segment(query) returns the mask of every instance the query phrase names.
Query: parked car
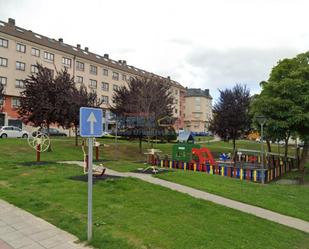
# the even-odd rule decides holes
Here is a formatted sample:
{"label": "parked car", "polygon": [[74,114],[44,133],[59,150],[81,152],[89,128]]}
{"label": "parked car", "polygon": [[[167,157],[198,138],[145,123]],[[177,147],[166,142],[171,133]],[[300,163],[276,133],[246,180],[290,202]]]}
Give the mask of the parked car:
{"label": "parked car", "polygon": [[14,126],[4,126],[0,127],[0,137],[3,138],[28,138],[29,134],[28,132],[23,130],[18,127]]}
{"label": "parked car", "polygon": [[[67,136],[67,134],[58,130],[59,129],[53,128],[49,128],[49,132],[50,136]],[[39,131],[35,131],[31,134],[34,136],[38,135],[37,134],[37,132],[39,132],[43,134],[46,134],[47,136],[48,133],[46,128],[41,128],[39,129],[37,130]]]}

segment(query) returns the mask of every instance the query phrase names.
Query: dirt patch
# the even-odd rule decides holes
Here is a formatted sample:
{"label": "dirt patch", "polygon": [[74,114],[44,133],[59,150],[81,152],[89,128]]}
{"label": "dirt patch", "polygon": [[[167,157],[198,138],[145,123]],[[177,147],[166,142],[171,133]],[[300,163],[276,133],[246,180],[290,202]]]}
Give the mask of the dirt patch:
{"label": "dirt patch", "polygon": [[17,164],[20,166],[29,166],[27,167],[36,166],[43,166],[47,165],[56,164],[55,162],[25,162]]}
{"label": "dirt patch", "polygon": [[20,176],[30,176],[32,174],[28,173],[24,173],[20,174]]}
{"label": "dirt patch", "polygon": [[[93,178],[93,184],[97,183],[95,182],[104,181],[110,179],[119,179],[123,177],[108,175],[104,174],[106,175],[95,177],[94,175]],[[69,177],[69,179],[79,181],[88,182],[88,175],[78,175],[80,176],[75,176]]]}
{"label": "dirt patch", "polygon": [[10,187],[11,185],[8,181],[2,180],[0,182],[0,186],[3,187]]}
{"label": "dirt patch", "polygon": [[299,180],[293,179],[295,180],[291,179],[281,179],[277,181],[276,180],[276,184],[285,185],[297,185],[299,184]]}

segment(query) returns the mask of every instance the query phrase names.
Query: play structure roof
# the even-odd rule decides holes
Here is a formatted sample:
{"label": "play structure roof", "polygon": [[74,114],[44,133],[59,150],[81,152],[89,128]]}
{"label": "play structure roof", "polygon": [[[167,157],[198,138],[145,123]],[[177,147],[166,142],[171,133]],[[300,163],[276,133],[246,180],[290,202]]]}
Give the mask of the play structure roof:
{"label": "play structure roof", "polygon": [[177,140],[179,141],[177,142],[184,143],[194,143],[194,138],[192,134],[190,133],[192,132],[188,132],[184,131],[185,132],[181,132],[178,136]]}

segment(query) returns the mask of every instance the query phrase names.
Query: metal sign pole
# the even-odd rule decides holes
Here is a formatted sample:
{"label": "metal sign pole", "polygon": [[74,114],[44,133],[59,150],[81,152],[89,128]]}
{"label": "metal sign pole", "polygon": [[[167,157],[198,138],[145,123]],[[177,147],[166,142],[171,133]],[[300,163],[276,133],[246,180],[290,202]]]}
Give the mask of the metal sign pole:
{"label": "metal sign pole", "polygon": [[91,241],[93,233],[92,228],[92,201],[93,179],[93,168],[92,170],[93,162],[93,137],[101,137],[103,133],[103,114],[102,109],[98,108],[80,107],[80,137],[88,137],[88,222],[87,231],[88,241]]}
{"label": "metal sign pole", "polygon": [[93,138],[88,138],[88,230],[87,228],[88,241],[91,241],[92,239],[92,197],[93,179],[92,167],[93,159]]}

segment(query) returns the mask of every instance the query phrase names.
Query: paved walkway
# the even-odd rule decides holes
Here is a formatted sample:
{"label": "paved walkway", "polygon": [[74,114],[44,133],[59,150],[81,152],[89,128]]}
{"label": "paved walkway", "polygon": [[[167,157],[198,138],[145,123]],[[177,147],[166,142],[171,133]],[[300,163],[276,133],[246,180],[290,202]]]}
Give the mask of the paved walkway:
{"label": "paved walkway", "polygon": [[[262,208],[236,201],[216,195],[212,194],[179,184],[156,178],[150,175],[146,174],[127,172],[129,173],[123,173],[108,169],[107,169],[105,174],[126,177],[133,177],[147,182],[165,187],[183,193],[187,194],[193,197],[205,200],[237,210],[246,213],[268,220],[290,227],[299,230],[309,233],[309,222],[296,218],[284,215]],[[77,161],[67,161],[62,163],[76,164],[83,167],[83,162]],[[100,166],[94,165],[94,168],[99,168]]]}
{"label": "paved walkway", "polygon": [[59,249],[89,249],[90,247],[82,246],[84,245],[73,243],[78,240],[78,238],[66,232],[35,216],[0,199],[0,249],[44,249],[48,248]]}

